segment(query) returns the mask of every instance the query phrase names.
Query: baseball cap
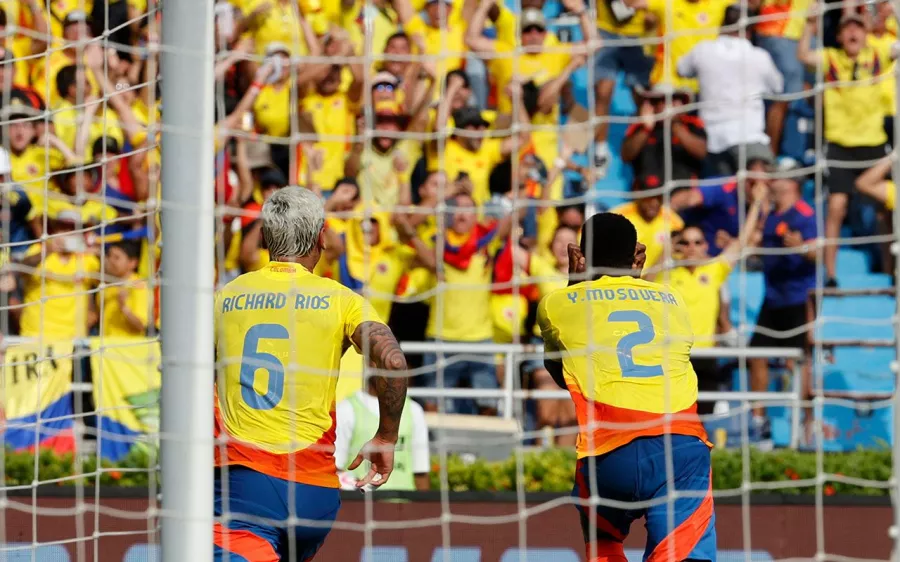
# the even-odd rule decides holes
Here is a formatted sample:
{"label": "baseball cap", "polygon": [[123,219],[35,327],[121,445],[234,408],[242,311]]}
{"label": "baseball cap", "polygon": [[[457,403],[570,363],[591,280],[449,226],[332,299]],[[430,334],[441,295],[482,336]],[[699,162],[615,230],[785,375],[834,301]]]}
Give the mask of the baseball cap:
{"label": "baseball cap", "polygon": [[768,145],[760,143],[752,143],[750,144],[744,145],[747,166],[756,162],[761,162],[769,166],[773,164],[775,160],[771,149]]}
{"label": "baseball cap", "polygon": [[389,84],[393,86],[397,86],[399,82],[396,76],[395,76],[389,72],[382,71],[377,73],[376,73],[372,80],[372,85],[373,87],[380,84]]}
{"label": "baseball cap", "polygon": [[81,10],[76,9],[69,12],[65,17],[63,21],[63,27],[73,24],[78,23],[88,23],[88,17],[87,13]]}
{"label": "baseball cap", "polygon": [[790,157],[779,157],[775,166],[775,171],[779,177],[792,179],[802,184],[811,174],[811,170],[795,159]]}
{"label": "baseball cap", "polygon": [[490,124],[482,115],[481,111],[477,108],[473,107],[464,107],[457,110],[453,113],[453,119],[456,128],[465,128],[471,126],[482,126],[486,127]]}
{"label": "baseball cap", "polygon": [[290,55],[290,50],[287,45],[281,42],[274,41],[267,44],[265,52],[265,56],[269,57],[277,54],[281,54]]}
{"label": "baseball cap", "polygon": [[864,17],[860,14],[856,12],[849,13],[845,13],[840,19],[839,24],[839,28],[841,28],[848,24],[855,23],[861,26],[865,27],[866,23]]}
{"label": "baseball cap", "polygon": [[0,176],[7,175],[11,173],[11,162],[9,152],[4,148],[0,146]]}
{"label": "baseball cap", "polygon": [[42,113],[31,105],[24,103],[20,98],[12,98],[9,103],[0,110],[0,119],[6,121],[27,118],[36,118]]}
{"label": "baseball cap", "polygon": [[522,30],[535,26],[540,28],[546,30],[547,26],[546,19],[542,11],[536,8],[528,8],[523,11],[520,20],[520,26]]}

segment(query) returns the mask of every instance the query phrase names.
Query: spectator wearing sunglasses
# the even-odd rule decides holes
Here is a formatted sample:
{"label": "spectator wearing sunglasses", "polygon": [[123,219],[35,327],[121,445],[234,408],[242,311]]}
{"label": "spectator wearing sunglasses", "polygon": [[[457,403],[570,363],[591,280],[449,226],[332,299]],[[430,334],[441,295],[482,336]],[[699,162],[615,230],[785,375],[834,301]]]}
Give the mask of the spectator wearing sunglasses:
{"label": "spectator wearing sunglasses", "polygon": [[[820,64],[826,69],[824,79],[827,85],[824,95],[824,138],[827,143],[825,152],[828,163],[826,182],[829,191],[824,235],[830,239],[839,239],[842,226],[851,206],[854,183],[864,170],[887,153],[887,136],[884,129],[885,104],[879,102],[883,96],[883,87],[877,77],[891,68],[891,62],[897,58],[896,44],[880,44],[878,50],[867,42],[866,22],[859,13],[849,12],[842,16],[837,37],[840,47],[812,50],[810,46],[816,27],[815,19],[810,19],[798,46],[797,58],[808,67],[814,69]],[[826,286],[837,287],[836,271],[838,244],[825,246],[824,259],[827,280]],[[854,234],[865,235],[869,232],[858,232]]]}
{"label": "spectator wearing sunglasses", "polygon": [[[754,243],[761,210],[766,200],[767,187],[763,182],[754,186],[753,195],[755,199],[739,237],[733,239],[717,257],[711,259],[708,252],[709,245],[702,228],[695,225],[688,225],[676,235],[679,265],[670,270],[660,272],[655,280],[672,285],[681,293],[688,308],[694,336],[694,349],[701,349],[715,346],[717,326],[722,302],[722,290],[734,266],[741,257],[743,248]],[[703,391],[718,391],[726,383],[715,359],[694,357],[690,360],[698,377],[699,389]],[[710,414],[713,410],[713,402],[698,402],[698,414]]]}

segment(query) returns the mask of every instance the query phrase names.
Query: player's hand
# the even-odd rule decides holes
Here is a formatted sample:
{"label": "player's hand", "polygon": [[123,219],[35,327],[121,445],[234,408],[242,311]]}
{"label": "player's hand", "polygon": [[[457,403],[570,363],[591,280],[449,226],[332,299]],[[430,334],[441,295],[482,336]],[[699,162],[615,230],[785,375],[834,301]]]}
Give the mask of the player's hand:
{"label": "player's hand", "polygon": [[640,277],[641,274],[646,261],[646,246],[638,241],[636,244],[633,264],[632,268],[634,277]]}
{"label": "player's hand", "polygon": [[365,459],[371,463],[368,473],[355,484],[358,490],[368,485],[381,486],[387,482],[393,469],[395,444],[376,435],[364,446],[355,459],[348,467],[348,472],[356,469]]}
{"label": "player's hand", "polygon": [[583,274],[586,270],[586,260],[579,246],[571,243],[567,245],[568,261],[568,270],[570,274]]}

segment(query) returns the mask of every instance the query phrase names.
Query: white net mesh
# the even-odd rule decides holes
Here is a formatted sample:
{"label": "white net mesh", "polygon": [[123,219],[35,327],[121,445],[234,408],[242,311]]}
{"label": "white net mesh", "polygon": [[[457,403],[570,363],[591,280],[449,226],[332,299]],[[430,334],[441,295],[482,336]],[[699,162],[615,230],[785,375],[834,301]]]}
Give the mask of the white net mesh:
{"label": "white net mesh", "polygon": [[[215,112],[215,129],[198,131],[174,122],[167,138],[213,140],[215,159],[177,166],[211,166],[214,185],[193,185],[209,202],[187,210],[161,191],[161,83],[200,89],[199,79],[162,66],[160,57],[196,57],[182,37],[162,36],[162,4],[154,1],[15,0],[0,2],[3,46],[0,80],[3,269],[0,274],[4,358],[0,560],[159,560],[161,493],[158,451],[207,451],[214,440],[185,443],[193,424],[160,437],[161,365],[185,366],[185,357],[162,357],[158,286],[192,303],[211,299],[202,282],[176,287],[160,268],[160,229],[191,214],[215,218],[215,240],[185,240],[175,251],[185,265],[215,261],[215,287],[233,284],[216,312],[280,309],[279,294],[303,311],[330,306],[300,282],[282,294],[234,279],[272,267],[262,237],[261,204],[286,185],[302,185],[326,200],[322,256],[313,271],[363,295],[400,340],[410,368],[410,388],[390,487],[362,495],[352,490],[367,468],[345,470],[380,424],[363,357],[350,348],[342,359],[334,406],[294,415],[313,388],[333,372],[310,359],[319,331],[241,332],[242,357],[217,356],[220,390],[236,358],[244,401],[261,414],[241,410],[220,395],[217,455],[234,461],[215,473],[217,505],[169,515],[186,528],[207,512],[217,560],[304,560],[332,527],[316,559],[382,561],[533,561],[673,559],[889,559],[894,551],[893,399],[896,363],[892,156],[897,19],[891,3],[648,1],[231,0],[215,3],[215,96],[196,112]],[[710,481],[682,488],[677,476],[687,456],[676,437],[664,440],[654,476],[658,490],[616,494],[595,467],[607,456],[576,465],[576,436],[608,442],[665,424],[681,434],[676,418],[649,418],[640,412],[681,412],[677,383],[668,377],[649,403],[608,390],[575,402],[544,367],[538,303],[569,282],[568,244],[578,244],[585,218],[609,209],[630,219],[647,250],[644,277],[665,286],[631,298],[667,303],[670,289],[683,297],[694,336],[691,362],[699,380],[699,412],[713,449]],[[583,345],[617,367],[617,376],[659,380],[644,350],[678,340],[678,315],[667,309],[649,328],[634,318],[604,325],[618,338],[608,350],[591,323]],[[243,481],[248,467],[302,483],[265,497],[264,484]],[[324,509],[336,499],[313,484],[327,483],[332,445],[344,502],[339,513]],[[595,304],[617,294],[596,289],[567,297]],[[315,382],[300,388],[289,377],[302,369]],[[273,468],[280,451],[309,452]],[[235,462],[230,442],[254,444]],[[323,412],[336,426],[309,430]],[[716,524],[710,523],[707,484],[715,498]],[[658,352],[668,374],[673,347]],[[232,431],[242,415],[257,429]],[[213,373],[213,358],[189,368]],[[648,513],[648,527],[626,524]],[[703,534],[715,525],[717,543]]]}

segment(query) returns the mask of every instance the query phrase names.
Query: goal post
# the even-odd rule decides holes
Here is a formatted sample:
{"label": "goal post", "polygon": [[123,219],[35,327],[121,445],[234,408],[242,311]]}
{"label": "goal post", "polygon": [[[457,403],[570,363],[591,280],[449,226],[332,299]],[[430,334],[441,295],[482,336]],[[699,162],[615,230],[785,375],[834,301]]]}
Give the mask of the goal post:
{"label": "goal post", "polygon": [[212,556],[212,516],[213,498],[212,465],[214,354],[213,344],[214,236],[215,202],[207,187],[214,184],[214,95],[213,0],[166,0],[162,9],[162,56],[160,65],[164,106],[162,113],[162,197],[160,208],[163,246],[161,272],[161,339],[163,356],[161,402],[161,475],[163,488],[161,522],[161,560],[210,560]]}

